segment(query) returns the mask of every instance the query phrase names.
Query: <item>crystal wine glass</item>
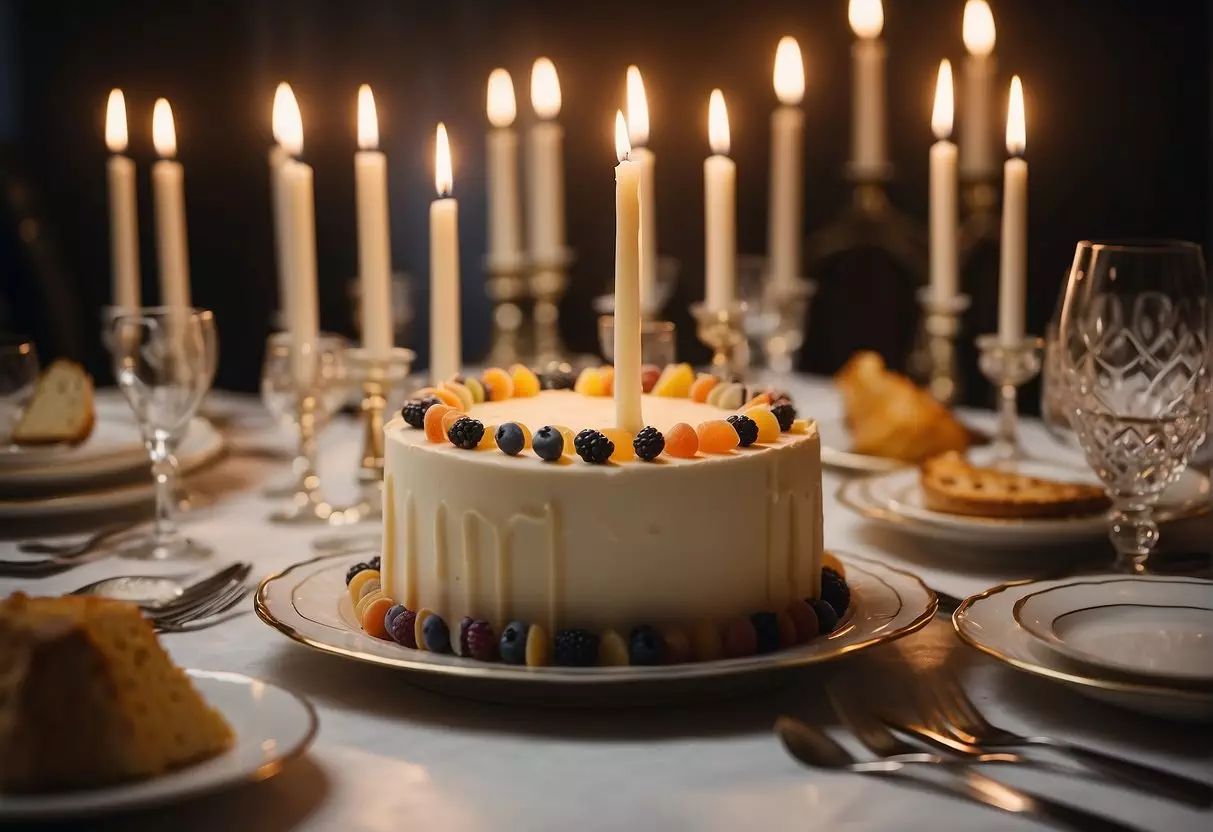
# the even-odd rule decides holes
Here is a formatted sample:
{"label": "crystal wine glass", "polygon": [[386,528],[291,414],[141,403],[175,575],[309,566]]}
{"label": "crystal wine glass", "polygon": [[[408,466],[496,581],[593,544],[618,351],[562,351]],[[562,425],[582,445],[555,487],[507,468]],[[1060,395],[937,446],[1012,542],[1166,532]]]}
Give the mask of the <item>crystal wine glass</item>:
{"label": "crystal wine glass", "polygon": [[1205,438],[1210,406],[1210,333],[1209,284],[1200,246],[1187,242],[1145,241],[1120,243],[1079,243],[1068,279],[1058,333],[1059,367],[1067,389],[1061,400],[1087,460],[1103,482],[1114,504],[1109,536],[1118,554],[1118,568],[1141,573],[1159,535],[1153,512],[1158,495],[1182,473],[1192,453]]}
{"label": "crystal wine glass", "polygon": [[128,556],[155,559],[206,557],[212,549],[183,535],[176,526],[174,498],[178,476],[175,451],[197,407],[212,383],[217,361],[217,335],[211,311],[183,307],[151,307],[113,314],[106,344],[112,354],[114,370],[118,385],[134,412],[150,457],[155,485],[155,522],[149,535],[132,543],[123,553]]}
{"label": "crystal wine glass", "polygon": [[39,376],[39,362],[34,343],[28,339],[12,336],[0,336],[0,452],[8,449],[13,429],[20,420],[37,384]]}

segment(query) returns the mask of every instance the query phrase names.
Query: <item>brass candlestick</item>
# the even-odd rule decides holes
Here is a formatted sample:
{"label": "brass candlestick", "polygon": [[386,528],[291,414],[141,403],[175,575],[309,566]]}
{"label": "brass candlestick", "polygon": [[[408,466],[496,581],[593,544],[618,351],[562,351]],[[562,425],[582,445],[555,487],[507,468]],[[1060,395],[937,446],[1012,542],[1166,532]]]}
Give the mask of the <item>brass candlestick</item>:
{"label": "brass candlestick", "polygon": [[559,332],[559,304],[567,287],[567,271],[573,260],[573,251],[566,250],[557,256],[541,260],[537,259],[531,262],[530,287],[534,300],[533,315],[535,363],[540,366],[567,361],[567,351]]}
{"label": "brass candlestick", "polygon": [[923,309],[922,327],[916,348],[909,361],[913,376],[924,385],[935,399],[948,407],[960,398],[961,380],[957,363],[955,341],[960,329],[960,318],[970,305],[970,297],[960,294],[938,301],[929,285],[918,289],[917,298]]}
{"label": "brass candlestick", "polygon": [[999,389],[999,423],[993,446],[993,456],[1000,461],[1014,461],[1029,458],[1018,437],[1017,389],[1041,372],[1044,340],[1036,336],[1025,336],[1013,341],[1003,341],[998,334],[985,334],[975,340],[980,351],[979,366],[983,374]]}
{"label": "brass candlestick", "polygon": [[748,309],[744,303],[736,302],[722,309],[708,309],[704,303],[693,304],[691,311],[698,324],[697,334],[701,342],[712,349],[711,370],[717,377],[726,378],[744,374],[749,362],[748,344],[745,329],[745,317]]}
{"label": "brass candlestick", "polygon": [[486,363],[491,366],[507,367],[517,363],[527,363],[526,358],[530,355],[529,334],[523,327],[526,316],[525,306],[528,300],[528,283],[524,273],[524,264],[520,258],[511,261],[486,259],[487,284],[486,291],[493,304],[492,323],[492,340]]}
{"label": "brass candlestick", "polygon": [[382,516],[381,495],[384,459],[384,426],[389,397],[393,389],[403,385],[409,374],[415,355],[413,351],[405,348],[393,348],[384,354],[373,353],[363,348],[347,349],[346,361],[348,377],[362,388],[361,414],[363,425],[363,442],[358,477],[361,495],[362,513],[359,520]]}

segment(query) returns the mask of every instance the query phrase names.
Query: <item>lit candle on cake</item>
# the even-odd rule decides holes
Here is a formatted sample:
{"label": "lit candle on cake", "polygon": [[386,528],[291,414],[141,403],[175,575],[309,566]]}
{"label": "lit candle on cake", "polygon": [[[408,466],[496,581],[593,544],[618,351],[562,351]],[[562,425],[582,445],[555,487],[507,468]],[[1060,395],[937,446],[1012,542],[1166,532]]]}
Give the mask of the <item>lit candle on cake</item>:
{"label": "lit candle on cake", "polygon": [[636,435],[644,426],[641,410],[641,339],[640,256],[642,164],[629,159],[630,147],[628,127],[621,112],[617,112],[615,123],[615,140],[617,157],[616,178],[615,304],[614,311],[614,379],[613,386],[616,409],[616,427]]}
{"label": "lit candle on cake", "polygon": [[107,104],[105,130],[106,145],[111,154],[107,166],[111,243],[111,303],[119,309],[134,310],[140,306],[140,280],[136,199],[135,164],[125,153],[128,142],[128,128],[124,94],[119,88],[110,92]]}
{"label": "lit candle on cake", "polygon": [[561,92],[556,69],[550,59],[543,57],[534,62],[531,77],[531,102],[538,120],[530,129],[528,155],[528,237],[531,260],[543,268],[562,264],[565,256],[564,225],[564,194],[562,149],[563,129],[556,120],[561,108]]}
{"label": "lit candle on cake", "polygon": [[152,178],[161,301],[162,305],[172,307],[187,307],[191,306],[190,293],[187,238],[182,164],[175,159],[177,149],[174,122],[170,105],[164,98],[155,101],[153,113],[153,142],[160,159],[153,165]]}
{"label": "lit candle on cake", "polygon": [[802,189],[802,154],[804,114],[800,106],[805,90],[805,77],[802,57],[797,41],[791,37],[784,37],[779,42],[774,63],[773,84],[780,106],[773,111],[771,121],[771,151],[768,259],[773,284],[785,290],[791,287],[800,275]]}
{"label": "lit candle on cake", "polygon": [[711,92],[709,107],[709,142],[713,154],[704,161],[705,193],[705,307],[711,311],[721,311],[731,306],[735,300],[736,238],[736,164],[728,155],[730,148],[730,135],[727,111],[722,92],[717,88]]}
{"label": "lit candle on cake", "polygon": [[950,62],[945,59],[940,64],[931,122],[932,129],[937,140],[931,147],[929,159],[929,268],[931,289],[935,303],[945,303],[953,299],[958,289],[957,267],[958,255],[957,232],[957,147],[949,139],[953,125],[954,100],[953,79]]}
{"label": "lit candle on cake", "polygon": [[356,207],[360,292],[360,317],[362,345],[372,357],[384,357],[393,346],[391,303],[391,268],[386,157],[378,148],[379,138],[377,113],[372,92],[368,85],[361,85],[358,94],[357,132],[359,149],[355,156]]}
{"label": "lit candle on cake", "polygon": [[516,99],[511,77],[506,69],[493,69],[488,79],[486,110],[491,127],[487,139],[488,219],[489,242],[488,258],[490,269],[513,271],[519,270],[522,250],[520,205],[518,186],[518,137],[513,125],[516,115]]}
{"label": "lit candle on cake", "polygon": [[999,307],[999,337],[1005,345],[1017,344],[1023,337],[1026,286],[1028,167],[1023,155],[1026,148],[1026,124],[1022,83],[1016,75],[1011,82],[1006,132],[1006,148],[1011,157],[1004,164],[1004,186],[1002,216]]}
{"label": "lit candle on cake", "polygon": [[284,95],[275,97],[272,119],[274,136],[288,154],[278,167],[277,202],[282,211],[282,250],[286,265],[283,304],[286,315],[286,325],[292,340],[292,364],[295,381],[300,390],[310,390],[313,380],[314,350],[319,328],[318,312],[313,175],[312,168],[294,158],[303,152],[303,136],[301,116],[295,97],[288,87]]}
{"label": "lit candle on cake", "polygon": [[639,165],[640,175],[639,197],[640,201],[640,299],[641,309],[650,314],[656,312],[657,247],[655,203],[655,154],[646,146],[649,138],[650,119],[645,88],[639,68],[633,65],[628,67],[626,78],[626,100],[627,112],[626,123],[630,148],[629,160],[633,163]]}
{"label": "lit candle on cake", "polygon": [[853,71],[853,103],[852,166],[853,173],[860,178],[879,178],[884,176],[888,166],[885,130],[885,47],[880,37],[883,28],[884,18],[881,0],[850,0],[848,11],[849,22],[857,38],[852,47]]}
{"label": "lit candle on cake", "polygon": [[439,122],[436,133],[435,160],[435,182],[438,198],[431,203],[430,214],[430,357],[431,380],[436,384],[459,373],[461,365],[460,338],[460,276],[458,242],[458,204],[452,196],[453,178],[450,147],[445,125]]}
{"label": "lit candle on cake", "polygon": [[960,128],[960,165],[966,178],[986,178],[996,174],[996,168],[991,91],[995,66],[992,54],[995,45],[996,33],[992,13],[986,0],[968,0],[964,9],[962,24],[962,38],[968,53],[964,66],[962,118]]}

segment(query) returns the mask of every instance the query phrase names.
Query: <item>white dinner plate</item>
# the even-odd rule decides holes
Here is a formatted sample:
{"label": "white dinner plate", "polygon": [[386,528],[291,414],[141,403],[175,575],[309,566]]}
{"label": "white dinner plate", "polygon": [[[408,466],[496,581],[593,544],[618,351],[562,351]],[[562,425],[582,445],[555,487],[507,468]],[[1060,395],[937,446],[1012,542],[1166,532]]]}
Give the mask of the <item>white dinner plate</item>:
{"label": "white dinner plate", "polygon": [[295,641],[329,654],[408,671],[412,682],[480,698],[507,700],[532,698],[573,704],[629,704],[711,695],[709,688],[736,690],[757,676],[831,660],[903,637],[924,627],[935,614],[937,602],[933,593],[916,577],[868,558],[842,553],[853,602],[838,630],[801,646],[743,658],[647,667],[521,667],[417,650],[366,635],[357,624],[345,585],[345,572],[358,557],[347,554],[323,555],[295,565],[261,582],[254,604],[260,619]]}
{"label": "white dinner plate", "polygon": [[[1068,662],[1019,625],[1014,619],[1013,608],[1018,601],[1030,594],[1073,582],[1074,577],[1052,581],[1020,582],[996,586],[964,601],[953,615],[953,625],[961,640],[982,652],[1019,670],[1064,684],[1077,692],[1114,705],[1150,715],[1175,720],[1213,722],[1213,691],[1143,681],[1120,674],[1097,672]],[[1084,576],[1085,581],[1114,581],[1122,579],[1122,575]]]}
{"label": "white dinner plate", "polygon": [[821,442],[821,460],[823,466],[850,473],[867,474],[885,473],[906,467],[908,463],[898,460],[857,453],[850,451],[851,441],[849,432],[842,418],[816,420]]}
{"label": "white dinner plate", "polygon": [[1097,670],[1116,672],[1168,684],[1213,684],[1213,582],[1199,579],[1155,576],[1127,576],[1117,579],[1092,581],[1078,580],[1031,593],[1018,600],[1013,608],[1014,618],[1025,630],[1070,661]]}
{"label": "white dinner plate", "polygon": [[[989,550],[1047,550],[1069,545],[1103,540],[1107,534],[1107,521],[1105,515],[1071,518],[1022,519],[972,517],[927,509],[917,467],[844,482],[836,496],[842,504],[880,525],[923,538]],[[1189,469],[1160,496],[1155,514],[1156,521],[1166,522],[1200,514],[1210,509],[1213,491],[1206,475]],[[1094,482],[1093,474],[1064,465],[1037,463],[1024,470],[1031,474],[1075,481]]]}
{"label": "white dinner plate", "polygon": [[[146,450],[139,444],[139,461],[134,469],[120,468],[106,468],[104,473],[99,472],[109,462],[101,461],[87,473],[80,467],[64,482],[83,488],[94,478],[103,483],[109,477],[126,470],[145,470],[146,478],[142,481],[54,495],[10,499],[0,497],[0,519],[31,519],[125,509],[150,502],[155,494]],[[225,449],[224,437],[206,419],[194,418],[178,448],[177,456],[180,472],[186,474],[205,466],[219,457]],[[36,474],[31,470],[23,473],[52,479],[57,476],[49,467]],[[4,489],[8,491],[10,482],[4,479]],[[38,481],[46,485],[46,479]]]}
{"label": "white dinner plate", "polygon": [[98,816],[113,812],[171,803],[239,784],[269,779],[305,751],[314,738],[318,724],[315,711],[307,701],[284,688],[239,674],[219,671],[186,670],[201,695],[224,716],[235,734],[234,746],[218,756],[154,778],[98,789],[30,795],[0,794],[0,823],[58,820]]}
{"label": "white dinner plate", "polygon": [[0,456],[0,482],[6,482],[18,473],[32,470],[51,471],[58,469],[70,470],[78,466],[86,467],[96,465],[111,466],[138,462],[145,453],[138,426],[128,404],[121,396],[99,394],[95,401],[95,423],[92,432],[84,442],[74,446],[64,444],[45,446],[8,446]]}

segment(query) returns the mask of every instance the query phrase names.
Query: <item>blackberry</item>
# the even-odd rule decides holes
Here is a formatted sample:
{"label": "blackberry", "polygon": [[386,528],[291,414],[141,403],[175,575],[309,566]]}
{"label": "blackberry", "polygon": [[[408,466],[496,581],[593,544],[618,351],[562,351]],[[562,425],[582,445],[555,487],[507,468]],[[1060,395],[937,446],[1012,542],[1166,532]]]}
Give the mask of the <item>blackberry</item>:
{"label": "blackberry", "polygon": [[565,629],[557,632],[554,643],[554,658],[557,665],[584,667],[597,665],[599,646],[599,636],[595,633],[581,629]]}
{"label": "blackberry", "polygon": [[369,560],[368,563],[369,568],[378,571],[381,569],[381,555],[376,555]]}
{"label": "blackberry", "polygon": [[455,446],[468,450],[476,449],[484,434],[484,425],[478,420],[468,417],[461,417],[452,424],[448,432],[448,438]]}
{"label": "blackberry", "polygon": [[781,633],[777,615],[770,612],[761,612],[750,615],[750,621],[754,628],[757,638],[756,652],[760,654],[773,652],[779,648],[781,643]]}
{"label": "blackberry", "polygon": [[824,566],[821,572],[821,596],[834,610],[839,618],[844,615],[850,604],[850,590],[844,578],[836,571],[830,567]]}
{"label": "blackberry", "polygon": [[410,426],[416,429],[424,429],[424,415],[433,404],[441,403],[436,397],[429,397],[406,401],[401,411],[404,421]]}
{"label": "blackberry", "polygon": [[364,562],[359,562],[350,567],[347,571],[345,579],[347,587],[359,572],[373,568],[368,563]]}
{"label": "blackberry", "polygon": [[663,653],[663,642],[659,633],[652,627],[648,625],[639,625],[631,630],[628,638],[629,658],[631,665],[657,665],[662,661]]}
{"label": "blackberry", "polygon": [[478,660],[485,661],[494,661],[497,657],[498,641],[490,623],[484,620],[478,620],[471,623],[466,630],[467,654]]}
{"label": "blackberry", "polygon": [[665,446],[665,441],[662,433],[652,426],[645,426],[635,437],[633,443],[636,456],[645,461],[651,461],[661,454]]}
{"label": "blackberry", "polygon": [[827,601],[820,599],[805,599],[813,610],[817,617],[820,635],[827,635],[833,632],[837,628],[839,621],[839,617],[833,607]]}
{"label": "blackberry", "polygon": [[772,406],[771,411],[778,421],[781,432],[787,432],[791,430],[793,422],[797,416],[797,412],[794,406],[789,402],[784,401]]}
{"label": "blackberry", "polygon": [[572,390],[575,384],[576,378],[571,372],[560,369],[554,369],[540,374],[541,386],[543,390]]}
{"label": "blackberry", "polygon": [[758,437],[758,426],[750,417],[740,414],[734,414],[727,418],[728,423],[732,425],[739,438],[739,446],[744,447],[749,446],[756,442]]}
{"label": "blackberry", "polygon": [[599,431],[592,429],[584,429],[574,439],[574,447],[579,456],[588,463],[597,464],[605,463],[610,458],[614,451],[614,443]]}

